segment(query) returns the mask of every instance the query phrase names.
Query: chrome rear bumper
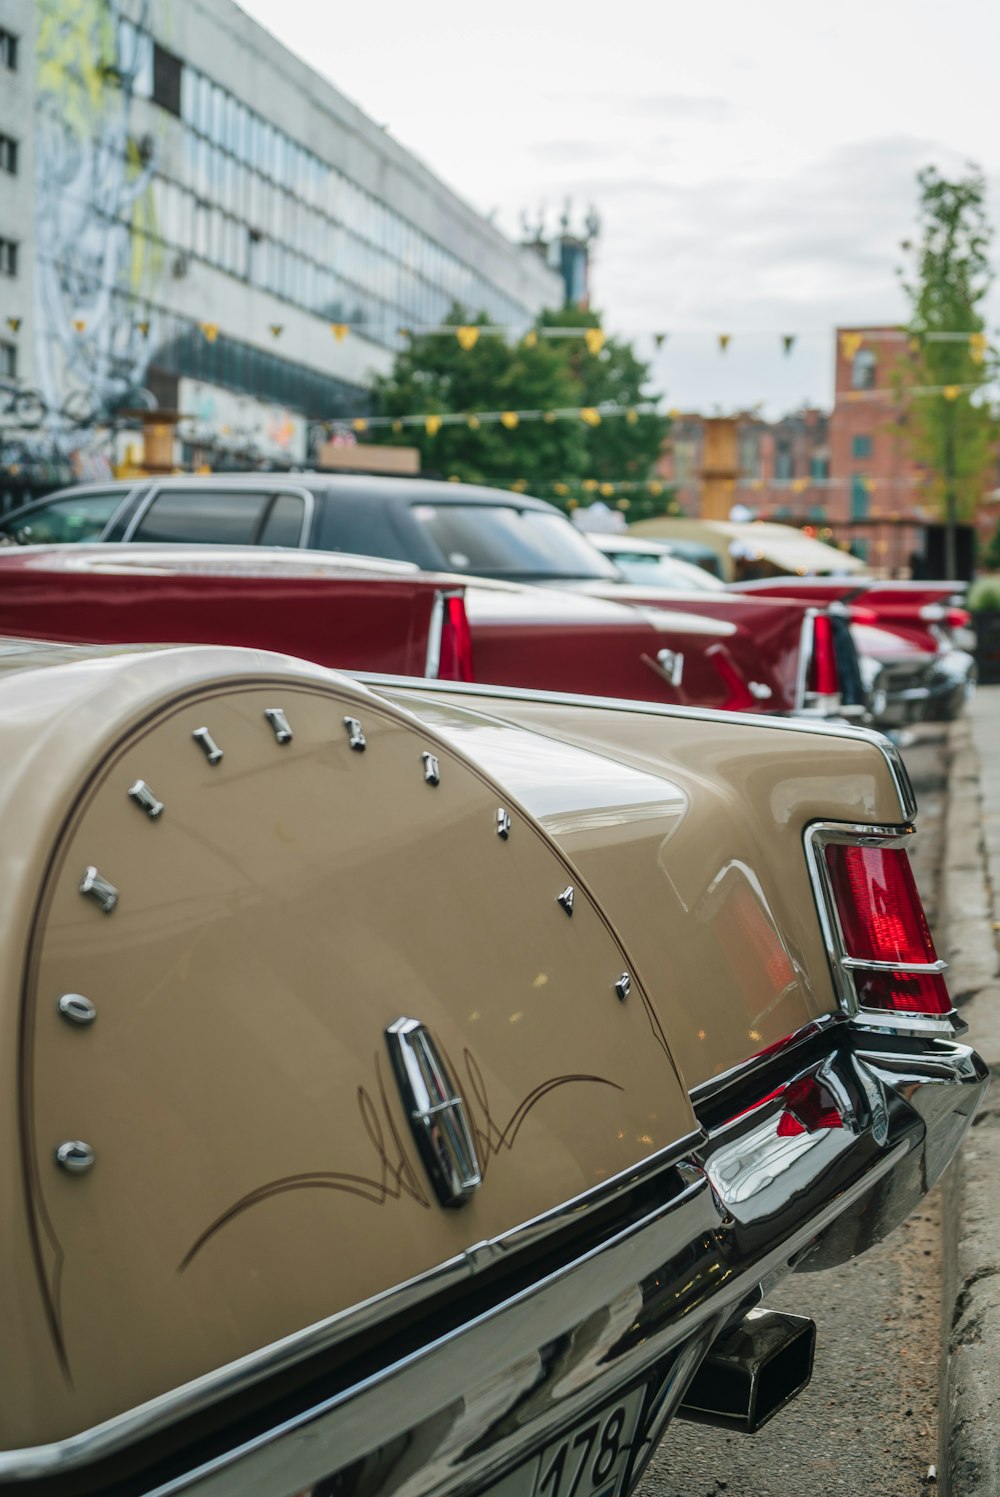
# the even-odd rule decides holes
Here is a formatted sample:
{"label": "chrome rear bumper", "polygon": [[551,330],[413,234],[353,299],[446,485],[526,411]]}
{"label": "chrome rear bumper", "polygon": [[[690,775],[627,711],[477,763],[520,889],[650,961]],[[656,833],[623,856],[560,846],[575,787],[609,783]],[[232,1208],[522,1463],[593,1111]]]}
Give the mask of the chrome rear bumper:
{"label": "chrome rear bumper", "polygon": [[[211,1418],[182,1418],[184,1389],[175,1395],[179,1419],[154,1439],[145,1435],[142,1409],[58,1445],[0,1454],[0,1489],[58,1497],[65,1473],[67,1493],[210,1497],[374,1497],[441,1497],[493,1487],[561,1433],[633,1387],[645,1388],[625,1489],[635,1482],[712,1341],[793,1268],[828,1266],[863,1250],[902,1221],[952,1157],[986,1087],[987,1071],[973,1050],[948,1040],[919,1041],[859,1033],[846,1021],[811,1038],[808,1051],[790,1050],[714,1099],[702,1139],[680,1163],[654,1166],[656,1190],[639,1216],[633,1209],[642,1168],[629,1183],[632,1216],[609,1212],[600,1240],[577,1254],[572,1241],[560,1262],[546,1257],[544,1241],[532,1249],[538,1277],[482,1306],[445,1334],[430,1315],[377,1348],[370,1335],[332,1361],[219,1402]],[[789,1097],[810,1092],[826,1110],[789,1123]]]}

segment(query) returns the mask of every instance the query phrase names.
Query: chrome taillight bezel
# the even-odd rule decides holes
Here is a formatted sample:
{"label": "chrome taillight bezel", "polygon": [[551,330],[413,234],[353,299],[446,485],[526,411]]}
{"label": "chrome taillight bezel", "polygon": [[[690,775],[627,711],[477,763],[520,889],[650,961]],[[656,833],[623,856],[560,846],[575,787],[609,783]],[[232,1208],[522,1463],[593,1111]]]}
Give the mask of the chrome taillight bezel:
{"label": "chrome taillight bezel", "polygon": [[885,1034],[953,1037],[968,1028],[953,1008],[944,1014],[926,1015],[866,1007],[860,1003],[853,975],[855,971],[903,970],[931,974],[942,974],[949,964],[939,959],[932,963],[883,963],[859,959],[848,954],[824,849],[832,843],[883,848],[905,848],[915,833],[915,827],[909,823],[900,826],[831,822],[813,822],[805,829],[804,842],[807,864],[837,1001],[855,1025]]}

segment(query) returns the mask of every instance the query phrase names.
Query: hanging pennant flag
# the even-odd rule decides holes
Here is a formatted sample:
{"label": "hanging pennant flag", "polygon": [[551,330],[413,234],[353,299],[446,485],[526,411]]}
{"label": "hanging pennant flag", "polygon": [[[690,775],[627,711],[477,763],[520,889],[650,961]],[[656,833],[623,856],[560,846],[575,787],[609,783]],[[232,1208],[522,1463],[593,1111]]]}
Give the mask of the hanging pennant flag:
{"label": "hanging pennant flag", "polygon": [[792,492],[797,494],[803,492],[808,485],[808,480],[804,478],[800,477],[792,480],[791,485]]}
{"label": "hanging pennant flag", "polygon": [[392,421],[391,425],[391,429],[394,434],[398,434],[402,433],[404,426],[402,420],[397,418]]}
{"label": "hanging pennant flag", "polygon": [[341,323],[331,323],[330,328],[331,332],[337,341],[340,342],[346,338],[349,330],[348,325]]}
{"label": "hanging pennant flag", "polygon": [[958,385],[947,385],[942,388],[942,393],[946,401],[956,401],[962,391]]}
{"label": "hanging pennant flag", "polygon": [[600,412],[595,407],[585,407],[580,409],[580,416],[584,423],[592,427],[598,427],[601,423],[601,419]]}
{"label": "hanging pennant flag", "polygon": [[621,511],[627,511],[630,507],[630,500],[624,497],[619,499],[616,504],[616,508]]}
{"label": "hanging pennant flag", "polygon": [[85,319],[74,319],[72,323],[72,327],[77,334],[82,334],[85,330],[87,325]]}
{"label": "hanging pennant flag", "polygon": [[548,424],[551,424],[555,422],[556,418],[554,411],[548,410],[543,413],[543,421]]}
{"label": "hanging pennant flag", "polygon": [[511,411],[505,411],[500,413],[500,421],[505,428],[512,430],[517,427],[519,420],[519,416],[517,412]]}
{"label": "hanging pennant flag", "polygon": [[982,332],[973,332],[969,338],[970,353],[973,362],[980,365],[984,362],[987,349],[987,336]]}
{"label": "hanging pennant flag", "polygon": [[584,333],[584,340],[587,348],[591,355],[595,356],[601,352],[606,340],[606,336],[602,329],[594,327],[595,328],[587,328]]}
{"label": "hanging pennant flag", "polygon": [[511,484],[511,488],[514,492],[523,493],[527,490],[527,481],[523,479],[518,479]]}
{"label": "hanging pennant flag", "polygon": [[615,485],[610,482],[605,482],[600,484],[599,491],[604,498],[613,497],[615,490]]}
{"label": "hanging pennant flag", "polygon": [[538,342],[538,332],[533,328],[527,331],[522,341],[525,348],[534,348]]}
{"label": "hanging pennant flag", "polygon": [[144,339],[148,337],[150,329],[150,323],[147,319],[142,321],[138,321],[135,325],[140,334]]}
{"label": "hanging pennant flag", "polygon": [[554,493],[559,496],[566,496],[569,492],[569,487],[565,482],[555,481],[552,486]]}
{"label": "hanging pennant flag", "polygon": [[219,329],[219,324],[208,322],[203,322],[199,324],[201,331],[207,342],[214,343],[218,337]]}
{"label": "hanging pennant flag", "polygon": [[587,479],[582,482],[582,487],[586,492],[591,493],[596,492],[598,488],[598,481],[594,479]]}
{"label": "hanging pennant flag", "polygon": [[625,418],[627,423],[631,426],[637,424],[639,418],[638,413],[634,408],[630,408],[626,411]]}
{"label": "hanging pennant flag", "polygon": [[668,417],[671,421],[676,421],[680,419],[682,414],[678,408],[670,408],[667,413]]}
{"label": "hanging pennant flag", "polygon": [[461,483],[462,481],[461,476],[457,474],[449,474],[448,477],[448,481],[454,483]]}
{"label": "hanging pennant flag", "polygon": [[727,351],[731,338],[731,334],[718,334],[718,345],[721,353],[725,353]]}
{"label": "hanging pennant flag", "polygon": [[796,342],[796,335],[784,334],[782,337],[782,343],[783,351],[786,356],[790,354]]}
{"label": "hanging pennant flag", "polygon": [[921,353],[922,347],[922,339],[918,336],[913,336],[908,341],[909,352],[913,355],[917,355]]}
{"label": "hanging pennant flag", "polygon": [[475,415],[469,415],[467,422],[468,428],[473,431],[479,430],[481,424],[479,418]]}
{"label": "hanging pennant flag", "polygon": [[475,347],[480,335],[480,327],[470,325],[463,325],[456,328],[456,336],[459,344],[463,351],[470,351]]}
{"label": "hanging pennant flag", "polygon": [[667,332],[655,332],[653,335],[654,344],[657,349],[661,349],[664,345],[668,337]]}
{"label": "hanging pennant flag", "polygon": [[19,317],[8,317],[6,320],[7,325],[11,332],[16,334],[19,330],[22,324],[22,319]]}
{"label": "hanging pennant flag", "polygon": [[863,343],[863,334],[858,332],[846,332],[841,335],[840,341],[842,354],[846,361],[852,361]]}
{"label": "hanging pennant flag", "polygon": [[368,427],[368,421],[364,418],[357,418],[352,421],[352,427],[355,432],[360,433],[367,431]]}
{"label": "hanging pennant flag", "polygon": [[429,437],[434,437],[441,428],[442,420],[440,414],[432,413],[425,418],[425,429]]}
{"label": "hanging pennant flag", "polygon": [[269,329],[273,338],[278,339],[282,335],[284,328],[282,324],[270,324]]}
{"label": "hanging pennant flag", "polygon": [[861,481],[866,492],[870,494],[875,490],[875,480],[873,477],[865,475]]}
{"label": "hanging pennant flag", "polygon": [[405,326],[400,326],[397,330],[399,335],[404,338],[409,339],[412,337],[411,329]]}

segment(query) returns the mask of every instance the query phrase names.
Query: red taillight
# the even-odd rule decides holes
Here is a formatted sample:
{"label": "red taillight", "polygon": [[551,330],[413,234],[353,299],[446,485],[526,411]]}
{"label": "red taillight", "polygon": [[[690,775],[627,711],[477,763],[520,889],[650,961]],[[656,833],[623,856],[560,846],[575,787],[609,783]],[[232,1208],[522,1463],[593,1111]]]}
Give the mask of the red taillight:
{"label": "red taillight", "polygon": [[809,690],[819,695],[828,696],[838,693],[839,685],[835,654],[832,620],[828,614],[817,614],[813,621],[813,645],[809,676]]}
{"label": "red taillight", "polygon": [[863,1007],[926,1014],[949,1013],[951,1003],[943,977],[934,968],[938,958],[905,849],[836,843],[827,844],[825,854],[844,943],[845,964],[852,973],[859,1002]]}
{"label": "red taillight", "polygon": [[947,608],[945,615],[945,621],[948,627],[954,629],[968,629],[972,623],[972,617],[970,612],[961,608]]}
{"label": "red taillight", "polygon": [[472,637],[463,597],[457,593],[444,596],[439,656],[438,679],[471,682],[473,678]]}

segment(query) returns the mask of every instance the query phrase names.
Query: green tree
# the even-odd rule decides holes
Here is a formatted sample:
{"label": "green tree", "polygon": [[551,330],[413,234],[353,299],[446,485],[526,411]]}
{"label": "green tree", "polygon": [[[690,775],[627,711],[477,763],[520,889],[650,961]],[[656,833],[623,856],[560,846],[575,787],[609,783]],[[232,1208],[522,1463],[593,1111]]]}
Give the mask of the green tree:
{"label": "green tree", "polygon": [[947,180],[930,166],[918,173],[920,239],[918,244],[903,243],[915,261],[910,279],[900,272],[911,309],[909,328],[912,355],[903,377],[905,384],[936,388],[942,393],[913,396],[909,402],[906,429],[913,456],[928,471],[935,500],[947,525],[946,571],[954,577],[956,569],[954,526],[958,520],[972,520],[994,462],[995,424],[989,406],[970,388],[986,383],[994,358],[987,345],[981,308],[993,278],[988,253],[992,232],[984,209],[985,181],[978,168],[960,180]]}
{"label": "green tree", "polygon": [[[422,470],[470,482],[519,487],[562,503],[585,502],[599,493],[594,484],[640,483],[648,478],[669,428],[668,418],[632,409],[653,398],[645,389],[649,370],[625,341],[609,338],[594,352],[582,337],[552,338],[537,335],[541,327],[601,328],[596,314],[568,310],[544,314],[528,335],[513,343],[494,331],[485,313],[473,320],[461,306],[452,307],[446,323],[480,329],[475,345],[464,349],[456,337],[437,334],[413,337],[396,358],[391,373],[374,382],[374,412],[387,417],[459,414],[467,419],[430,430],[422,423],[370,429],[365,440],[419,446]],[[544,411],[596,407],[611,402],[628,407],[629,415],[607,417],[590,424],[580,417],[521,421],[513,428],[468,419],[477,411]],[[668,496],[664,493],[658,508],[665,508]]]}

